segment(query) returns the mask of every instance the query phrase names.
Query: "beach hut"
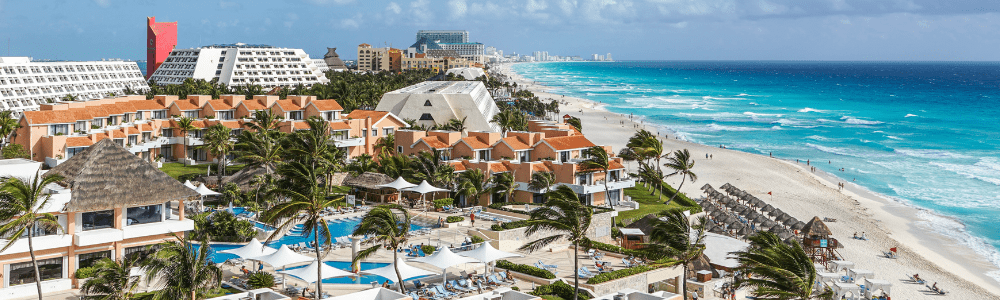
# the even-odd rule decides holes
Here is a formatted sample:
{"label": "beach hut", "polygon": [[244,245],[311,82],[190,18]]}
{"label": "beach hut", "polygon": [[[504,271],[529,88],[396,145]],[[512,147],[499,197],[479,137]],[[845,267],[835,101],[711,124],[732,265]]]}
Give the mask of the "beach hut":
{"label": "beach hut", "polygon": [[393,182],[392,178],[384,174],[371,172],[366,172],[356,176],[350,175],[345,178],[342,185],[354,188],[355,192],[363,199],[373,202],[390,203],[395,203],[398,199],[398,195],[394,189],[381,187],[383,185]]}
{"label": "beach hut", "polygon": [[874,296],[881,296],[881,294],[875,294],[876,291],[880,290],[887,296],[891,296],[891,288],[892,284],[888,281],[879,279],[873,279],[865,278],[863,282],[866,288],[865,293],[865,298],[870,300]]}
{"label": "beach hut", "polygon": [[770,212],[774,210],[773,206],[769,205],[771,204],[767,204],[759,210],[763,211],[761,212]]}
{"label": "beach hut", "polygon": [[827,267],[828,270],[833,270],[834,273],[840,273],[841,271],[845,271],[850,269],[854,267],[854,263],[850,261],[847,261],[840,260],[836,261],[831,261]]}
{"label": "beach hut", "polygon": [[[851,283],[835,282],[832,287],[835,295],[832,299],[846,299],[855,300],[860,299],[861,293],[860,288],[858,285]],[[850,294],[850,296],[847,295]]]}
{"label": "beach hut", "polygon": [[835,239],[830,237],[832,233],[829,229],[817,215],[801,229],[801,233],[804,249],[811,257],[813,261],[825,264],[830,260],[841,256],[834,250],[839,247],[839,242]]}

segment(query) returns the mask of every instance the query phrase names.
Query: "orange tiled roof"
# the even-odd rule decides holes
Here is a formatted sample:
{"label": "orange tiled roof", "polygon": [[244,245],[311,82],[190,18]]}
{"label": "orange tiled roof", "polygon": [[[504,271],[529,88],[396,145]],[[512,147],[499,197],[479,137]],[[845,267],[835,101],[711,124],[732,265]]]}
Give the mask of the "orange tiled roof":
{"label": "orange tiled roof", "polygon": [[331,99],[324,100],[318,100],[310,102],[320,111],[342,111],[343,107],[336,101]]}
{"label": "orange tiled roof", "polygon": [[[192,127],[202,128],[206,128],[208,127],[207,123],[203,120],[196,120],[191,122]],[[178,128],[178,122],[175,120],[170,120],[169,127],[172,128]]]}
{"label": "orange tiled roof", "polygon": [[235,121],[221,121],[220,123],[230,129],[237,129],[241,128],[239,122]]}
{"label": "orange tiled roof", "polygon": [[504,164],[500,163],[491,163],[489,164],[490,168],[490,171],[494,173],[506,172],[510,171]]}
{"label": "orange tiled roof", "polygon": [[595,146],[595,145],[584,136],[580,135],[573,135],[575,136],[556,137],[543,139],[556,150],[565,150],[585,148]]}
{"label": "orange tiled roof", "polygon": [[305,122],[292,122],[293,128],[294,129],[310,129],[310,126]]}
{"label": "orange tiled roof", "polygon": [[249,110],[254,111],[252,110],[257,110],[266,109],[267,107],[262,103],[258,101],[254,100],[250,100],[246,101],[242,101],[241,103]]}
{"label": "orange tiled roof", "polygon": [[146,132],[153,131],[153,129],[151,125],[147,124],[141,124],[140,132],[141,131]]}
{"label": "orange tiled roof", "polygon": [[180,100],[172,102],[176,105],[177,105],[178,109],[183,111],[200,109],[200,107],[199,107],[190,101],[188,100]]}
{"label": "orange tiled roof", "polygon": [[74,123],[79,120],[89,120],[94,118],[89,111],[78,109],[70,109],[72,110],[60,111],[25,111],[22,113],[24,117],[29,125],[40,124]]}
{"label": "orange tiled roof", "polygon": [[68,137],[66,141],[66,146],[69,147],[77,147],[90,146],[94,144],[89,137]]}
{"label": "orange tiled roof", "polygon": [[609,163],[609,169],[611,170],[620,169],[624,169],[624,167],[622,164],[615,160],[611,160]]}
{"label": "orange tiled roof", "polygon": [[278,100],[274,103],[283,110],[286,111],[293,111],[302,110],[303,108],[295,103],[291,100]]}
{"label": "orange tiled roof", "polygon": [[501,139],[505,142],[514,150],[523,150],[531,148],[528,144],[523,142],[519,137],[509,137]]}
{"label": "orange tiled roof", "polygon": [[438,137],[434,136],[427,136],[429,137],[425,137],[421,138],[421,140],[428,144],[431,147],[436,149],[440,149],[449,148],[449,145],[440,140]]}
{"label": "orange tiled roof", "polygon": [[348,130],[352,128],[346,122],[342,121],[333,121],[331,122],[330,123],[330,129],[333,130]]}
{"label": "orange tiled roof", "polygon": [[137,111],[135,107],[131,104],[127,102],[120,102],[122,103],[117,103],[101,105],[102,108],[104,108],[108,115],[121,115],[127,113],[133,113]]}
{"label": "orange tiled roof", "polygon": [[374,120],[379,120],[383,118],[388,112],[382,111],[358,110],[354,110],[348,114],[347,118],[354,119],[364,119],[370,117]]}
{"label": "orange tiled roof", "polygon": [[162,105],[154,100],[134,100],[129,102],[138,110],[161,110],[167,108]]}
{"label": "orange tiled roof", "polygon": [[538,163],[534,164],[531,165],[532,169],[532,171],[537,172],[552,172],[553,170],[547,165],[543,162],[542,163]]}
{"label": "orange tiled roof", "polygon": [[489,145],[483,142],[477,138],[475,137],[465,137],[467,138],[462,138],[461,141],[465,141],[472,149],[484,149],[489,148]]}
{"label": "orange tiled roof", "polygon": [[113,131],[108,131],[108,132],[112,138],[125,138],[127,137],[125,133],[121,130],[111,130]]}
{"label": "orange tiled roof", "polygon": [[466,171],[467,169],[463,162],[459,161],[457,162],[451,162],[449,163],[453,168],[454,166],[455,171]]}
{"label": "orange tiled roof", "polygon": [[207,103],[211,105],[213,109],[217,111],[222,110],[230,110],[234,107],[227,103],[223,100],[209,100]]}

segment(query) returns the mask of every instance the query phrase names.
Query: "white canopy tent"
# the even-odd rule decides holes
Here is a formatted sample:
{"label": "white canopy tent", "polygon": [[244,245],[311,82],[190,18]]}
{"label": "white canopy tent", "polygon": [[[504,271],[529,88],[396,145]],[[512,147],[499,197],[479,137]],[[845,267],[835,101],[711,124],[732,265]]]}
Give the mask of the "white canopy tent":
{"label": "white canopy tent", "polygon": [[395,262],[389,265],[383,267],[361,271],[361,273],[380,276],[394,282],[398,280],[395,268],[395,266],[398,266],[400,276],[404,281],[413,278],[422,276],[435,275],[434,272],[429,271],[406,264],[402,258],[398,258]]}
{"label": "white canopy tent", "polygon": [[254,238],[247,244],[242,247],[228,250],[218,251],[221,253],[233,254],[246,259],[250,259],[275,253],[277,250],[273,248],[265,246],[256,238]]}
{"label": "white canopy tent", "polygon": [[861,279],[874,278],[874,272],[870,270],[862,269],[855,269],[853,268],[848,270],[848,276],[854,280],[854,282],[862,282],[863,280]]}
{"label": "white canopy tent", "polygon": [[[405,180],[400,176],[394,181],[390,183],[377,186],[384,188],[391,188],[397,190],[398,196],[397,201],[401,200],[401,191],[408,188],[416,187],[417,185],[410,183]],[[401,203],[403,202],[398,202]]]}
{"label": "white canopy tent", "polygon": [[447,275],[446,268],[460,264],[476,262],[478,261],[473,258],[458,255],[453,252],[447,247],[440,247],[430,256],[416,258],[409,261],[411,261],[427,263],[442,269],[443,284],[447,283]]}
{"label": "white canopy tent", "polygon": [[[836,282],[832,287],[834,291],[835,295],[832,299],[845,299],[856,300],[861,298],[860,288],[858,285],[851,283]],[[851,293],[852,297],[846,297],[847,293]]]}
{"label": "white canopy tent", "polygon": [[186,180],[183,185],[193,190],[197,190],[197,187],[195,185],[194,186],[190,180]]}
{"label": "white canopy tent", "polygon": [[[325,263],[321,263],[315,260],[306,267],[280,271],[278,273],[294,276],[308,283],[312,283],[318,281],[329,278],[352,276],[356,274],[339,269],[330,266]],[[321,271],[323,278],[319,278],[317,273],[318,269]]]}
{"label": "white canopy tent", "polygon": [[[378,287],[339,296],[323,299],[326,300],[395,300],[409,298],[409,296],[401,294],[396,291]],[[411,299],[415,300],[419,299]]]}
{"label": "white canopy tent", "polygon": [[221,195],[221,193],[216,192],[209,189],[203,183],[196,188],[194,190],[203,196],[206,196]]}
{"label": "white canopy tent", "polygon": [[836,273],[822,272],[816,272],[817,280],[817,289],[822,289],[824,284],[828,284],[836,282],[839,282],[841,275]]}
{"label": "white canopy tent", "polygon": [[[448,191],[448,190],[435,187],[431,185],[424,179],[420,184],[414,187],[405,188],[401,190],[407,191],[416,192],[421,194],[421,203],[425,202],[425,197],[427,193]],[[426,205],[425,208],[426,210]]]}
{"label": "white canopy tent", "polygon": [[873,297],[872,292],[881,289],[886,295],[891,296],[891,288],[892,284],[888,281],[879,279],[873,279],[865,278],[863,282],[866,288],[865,293],[865,298],[869,299]]}
{"label": "white canopy tent", "polygon": [[834,266],[833,267],[831,271],[835,273],[840,273],[841,271],[845,271],[850,269],[854,267],[854,263],[849,261],[833,261],[830,263]]}
{"label": "white canopy tent", "polygon": [[[708,232],[704,232],[705,236],[703,240],[705,247],[704,253],[712,264],[722,266],[728,268],[735,268],[739,266],[739,262],[729,253],[743,251],[749,247],[749,243],[727,236]],[[692,231],[692,239],[695,239],[694,235],[698,233]]]}
{"label": "white canopy tent", "polygon": [[513,257],[521,257],[522,255],[500,251],[492,247],[488,242],[484,242],[481,246],[475,249],[467,251],[459,252],[458,255],[469,257],[477,260],[487,265],[491,262],[501,259]]}
{"label": "white canopy tent", "polygon": [[289,249],[286,245],[282,245],[279,249],[272,253],[256,257],[251,257],[251,259],[263,262],[268,264],[275,268],[284,267],[288,265],[313,261],[314,258],[297,253]]}

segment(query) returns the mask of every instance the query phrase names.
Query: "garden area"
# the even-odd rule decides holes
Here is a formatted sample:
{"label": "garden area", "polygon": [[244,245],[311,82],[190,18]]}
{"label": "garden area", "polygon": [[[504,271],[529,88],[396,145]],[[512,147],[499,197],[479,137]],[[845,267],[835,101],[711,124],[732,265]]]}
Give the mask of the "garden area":
{"label": "garden area", "polygon": [[[689,199],[683,194],[678,195],[670,204],[665,204],[670,198],[674,189],[667,187],[662,195],[658,192],[650,196],[650,189],[646,183],[637,183],[636,187],[631,187],[624,190],[626,195],[640,204],[639,209],[619,212],[617,220],[635,220],[647,215],[676,208],[686,209],[690,208],[696,212],[700,211],[695,202]],[[689,202],[691,205],[683,205],[682,202]]]}
{"label": "garden area", "polygon": [[[182,163],[164,163],[162,168],[159,169],[172,177],[181,181],[188,180],[196,176],[208,174],[208,169],[211,168],[211,175],[216,176],[216,164],[185,165]],[[231,165],[226,168],[226,173],[232,174],[242,169],[245,165]]]}

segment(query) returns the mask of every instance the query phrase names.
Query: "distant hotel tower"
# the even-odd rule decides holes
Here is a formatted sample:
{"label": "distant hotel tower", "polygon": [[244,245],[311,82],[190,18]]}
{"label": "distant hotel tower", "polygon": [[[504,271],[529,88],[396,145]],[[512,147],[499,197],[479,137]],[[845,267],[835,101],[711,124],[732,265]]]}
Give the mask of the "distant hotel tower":
{"label": "distant hotel tower", "polygon": [[156,70],[164,61],[177,44],[177,22],[163,22],[159,23],[155,22],[155,17],[148,17],[147,36],[147,40],[146,44],[147,50],[147,59],[146,66],[147,70],[146,78],[151,77]]}

